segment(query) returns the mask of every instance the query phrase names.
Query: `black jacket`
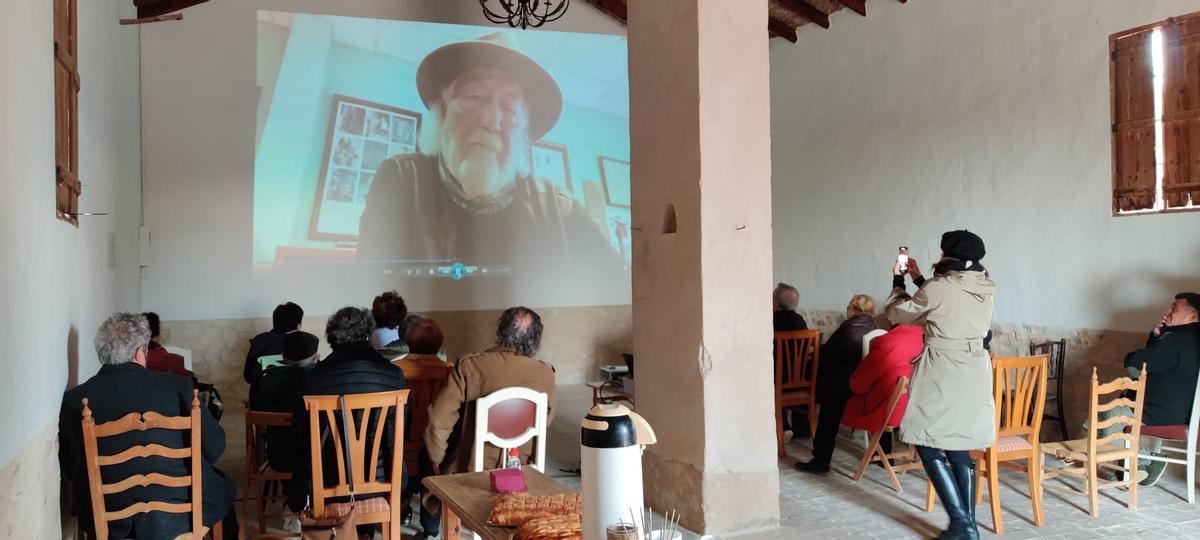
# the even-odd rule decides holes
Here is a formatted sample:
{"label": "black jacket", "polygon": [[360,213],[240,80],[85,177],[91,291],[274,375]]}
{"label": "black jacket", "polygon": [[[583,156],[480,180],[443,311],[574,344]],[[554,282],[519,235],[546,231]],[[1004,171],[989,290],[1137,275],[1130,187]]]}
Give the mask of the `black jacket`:
{"label": "black jacket", "polygon": [[801,315],[794,311],[785,310],[774,311],[773,318],[773,331],[789,331],[804,330],[808,329],[806,322]]}
{"label": "black jacket", "polygon": [[[292,366],[276,366],[265,371],[258,383],[251,388],[250,399],[251,409],[257,411],[294,413],[298,410],[304,410],[303,393],[307,376],[313,366]],[[296,468],[298,456],[295,445],[305,441],[294,441],[292,429],[287,427],[268,427],[267,432],[267,456],[272,468],[284,472],[291,472]]]}
{"label": "black jacket", "polygon": [[[391,391],[407,388],[403,373],[400,369],[378,354],[367,342],[333,347],[333,352],[309,371],[302,395],[347,395]],[[299,408],[293,414],[293,434],[294,446],[300,449],[300,459],[293,473],[292,489],[288,496],[288,506],[294,510],[302,509],[311,483],[311,466],[308,416],[301,400]],[[391,472],[388,468],[391,456],[391,445],[387,442],[393,440],[394,424],[389,417],[384,426],[382,443],[378,461],[377,478],[383,480],[391,478]],[[338,465],[331,440],[323,446],[322,463],[327,486],[336,483]],[[371,448],[376,419],[372,418],[368,428],[367,447]],[[355,463],[356,468],[364,464]]]}
{"label": "black jacket", "polygon": [[845,321],[839,326],[820,349],[816,394],[819,403],[824,403],[830,400],[846,400],[852,395],[848,382],[862,359],[862,341],[865,334],[878,328],[871,315],[860,314]]}
{"label": "black jacket", "polygon": [[[59,420],[59,460],[63,477],[71,482],[73,487],[72,506],[81,526],[91,534],[94,527],[82,435],[82,398],[89,398],[89,407],[97,424],[117,420],[132,412],[155,412],[167,416],[190,416],[193,384],[190,378],[172,374],[151,371],[137,364],[103,365],[95,376],[64,394]],[[213,466],[225,448],[225,433],[205,408],[201,406],[202,422],[201,444],[204,515],[203,523],[210,526],[226,515],[233,503],[234,487],[232,482]],[[109,524],[111,538],[171,538],[190,529],[190,515],[149,512]],[[174,448],[186,447],[190,443],[188,431],[148,430],[97,439],[100,455],[115,454],[135,445],[156,444]],[[160,473],[172,476],[183,476],[189,473],[185,460],[154,457],[130,460],[124,463],[100,468],[105,483],[112,483],[136,474]],[[185,503],[191,501],[187,489],[155,486],[133,488],[106,497],[106,508],[116,511],[137,502],[154,500]]]}
{"label": "black jacket", "polygon": [[1188,424],[1200,366],[1200,322],[1164,328],[1159,336],[1151,336],[1143,348],[1128,354],[1123,365],[1137,369],[1146,364],[1147,376],[1142,420],[1145,425],[1158,426]]}
{"label": "black jacket", "polygon": [[289,332],[273,329],[269,331],[259,334],[250,340],[250,346],[245,361],[243,375],[246,382],[252,385],[256,384],[263,374],[257,359],[262,356],[281,355],[283,338]]}

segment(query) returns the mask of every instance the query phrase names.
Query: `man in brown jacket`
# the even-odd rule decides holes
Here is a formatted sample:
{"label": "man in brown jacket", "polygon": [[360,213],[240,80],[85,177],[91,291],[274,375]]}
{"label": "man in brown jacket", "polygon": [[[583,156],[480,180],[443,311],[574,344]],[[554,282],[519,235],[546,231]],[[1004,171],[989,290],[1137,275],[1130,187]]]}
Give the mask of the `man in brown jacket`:
{"label": "man in brown jacket", "polygon": [[[450,474],[470,471],[473,458],[476,400],[500,389],[516,386],[525,387],[548,394],[548,426],[553,420],[555,409],[555,372],[550,364],[535,359],[543,328],[539,315],[527,307],[513,307],[505,311],[499,319],[495,346],[483,352],[461,358],[451,373],[446,386],[431,406],[429,424],[424,434],[426,455],[421,456],[422,469],[429,467],[432,474]],[[421,524],[426,536],[438,535],[438,503],[426,496],[421,513]],[[500,449],[487,446],[483,462],[486,470],[503,466]],[[531,442],[520,449],[523,462],[528,462],[532,447]]]}

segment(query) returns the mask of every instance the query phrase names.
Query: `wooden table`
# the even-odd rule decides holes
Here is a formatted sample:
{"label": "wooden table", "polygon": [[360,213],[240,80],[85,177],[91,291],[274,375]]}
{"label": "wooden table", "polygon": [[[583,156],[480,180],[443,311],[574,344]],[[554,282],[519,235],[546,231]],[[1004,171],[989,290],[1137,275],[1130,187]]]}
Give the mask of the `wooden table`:
{"label": "wooden table", "polygon": [[[488,471],[425,477],[421,483],[442,502],[442,538],[446,540],[458,540],[461,536],[460,522],[485,540],[510,540],[517,528],[492,526],[487,524],[493,504],[498,495],[492,491]],[[570,492],[566,487],[530,466],[525,466],[523,470],[528,493],[535,495],[551,495]]]}

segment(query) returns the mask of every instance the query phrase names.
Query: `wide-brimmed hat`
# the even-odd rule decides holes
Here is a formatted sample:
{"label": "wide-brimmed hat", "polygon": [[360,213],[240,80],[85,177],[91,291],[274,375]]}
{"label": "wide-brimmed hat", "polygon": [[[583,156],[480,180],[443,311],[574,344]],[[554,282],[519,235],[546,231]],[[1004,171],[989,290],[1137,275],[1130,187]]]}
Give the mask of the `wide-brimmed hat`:
{"label": "wide-brimmed hat", "polygon": [[562,95],[559,87],[551,75],[537,62],[520,51],[516,38],[507,33],[499,32],[478,37],[474,40],[452,43],[434,50],[421,61],[416,74],[416,82],[419,94],[426,107],[441,97],[441,92],[453,82],[457,76],[469,70],[485,68],[508,72],[522,86],[530,115],[529,135],[532,140],[537,141],[555,125],[562,111]]}

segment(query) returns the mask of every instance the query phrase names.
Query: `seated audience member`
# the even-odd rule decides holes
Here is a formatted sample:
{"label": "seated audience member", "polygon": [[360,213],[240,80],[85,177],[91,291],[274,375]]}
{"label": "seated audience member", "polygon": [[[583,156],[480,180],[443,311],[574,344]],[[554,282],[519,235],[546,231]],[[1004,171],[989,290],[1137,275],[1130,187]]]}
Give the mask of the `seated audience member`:
{"label": "seated audience member", "polygon": [[[870,342],[868,355],[863,358],[849,380],[849,388],[853,395],[847,403],[841,423],[851,428],[869,431],[877,430],[885,425],[898,426],[906,409],[908,396],[901,396],[890,419],[883,418],[899,377],[911,377],[913,369],[912,361],[921,354],[924,347],[923,330],[919,325],[896,325],[886,334],[877,337]],[[892,453],[892,436],[888,431],[879,440],[884,453]]]}
{"label": "seated audience member", "polygon": [[403,369],[407,366],[417,367],[422,366],[442,366],[447,365],[438,356],[443,344],[444,336],[436,321],[426,318],[422,318],[409,324],[403,338],[408,348],[408,354],[392,362]]}
{"label": "seated audience member", "polygon": [[260,363],[260,357],[282,355],[282,340],[285,335],[300,328],[304,314],[303,309],[295,303],[287,302],[276,307],[272,316],[272,327],[270,331],[259,334],[251,339],[249,349],[244,366],[244,381],[253,386],[261,377],[263,369]]}
{"label": "seated audience member", "polygon": [[798,290],[790,285],[780,282],[773,292],[773,331],[791,331],[808,329],[806,322],[796,310],[798,305]]}
{"label": "seated audience member", "polygon": [[816,435],[813,441],[813,457],[810,461],[796,463],[795,468],[809,472],[828,472],[843,412],[851,395],[849,382],[862,357],[862,341],[865,334],[877,328],[874,320],[875,302],[869,295],[860,294],[852,297],[846,309],[846,319],[821,347],[815,391],[817,403],[820,405]]}
{"label": "seated audience member", "polygon": [[[283,340],[283,365],[266,369],[258,384],[253,387],[250,396],[251,409],[257,411],[294,413],[299,410],[304,410],[303,393],[307,376],[319,359],[318,351],[319,337],[300,330],[286,335]],[[292,438],[294,431],[288,428],[270,427],[267,431],[267,456],[272,468],[282,472],[291,472],[295,469],[298,456],[296,449],[307,441]]]}
{"label": "seated audience member", "polygon": [[[403,374],[400,369],[381,356],[369,345],[374,322],[368,309],[345,306],[329,318],[326,329],[326,339],[333,351],[309,371],[302,395],[348,395],[392,391],[407,388]],[[302,404],[293,414],[293,437],[306,442],[300,445],[300,456],[293,473],[292,489],[288,493],[288,507],[297,513],[303,509],[308,498],[311,481],[311,466],[308,417]],[[389,415],[383,427],[384,438],[378,455],[377,480],[386,481],[393,477],[390,468],[394,423]],[[334,444],[331,439],[324,444],[322,462],[327,485],[335,485],[337,477],[337,470],[341,467],[333,453]],[[376,424],[372,422],[368,428],[366,446],[372,448]]]}
{"label": "seated audience member", "polygon": [[375,298],[372,304],[372,315],[375,322],[375,328],[372,332],[370,342],[371,346],[387,359],[393,360],[407,353],[402,331],[399,327],[404,323],[408,314],[407,307],[402,297],[396,291],[388,291]]}
{"label": "seated audience member", "polygon": [[[1135,377],[1140,376],[1141,365],[1145,364],[1147,376],[1143,405],[1142,424],[1146,426],[1160,426],[1188,424],[1200,368],[1200,293],[1186,292],[1175,295],[1173,303],[1151,333],[1145,346],[1125,356],[1124,365],[1129,374]],[[1160,479],[1166,463],[1139,459],[1138,468],[1148,475],[1141,481],[1142,485],[1152,486]],[[1101,419],[1120,414],[1130,415],[1131,411],[1124,406],[1101,414]],[[1102,438],[1124,427],[1118,425],[1098,430]],[[1161,442],[1153,439],[1153,447]]]}
{"label": "seated audience member", "polygon": [[147,312],[142,314],[147,320],[151,335],[147,355],[147,361],[146,368],[152,371],[171,373],[188,377],[194,377],[193,373],[186,369],[184,360],[182,356],[168,352],[160,343],[161,335],[161,324],[159,316],[153,312]]}
{"label": "seated audience member", "polygon": [[[100,424],[117,420],[131,413],[154,412],[170,417],[190,416],[192,411],[193,385],[191,380],[146,369],[150,332],[146,317],[135,313],[116,313],[101,324],[94,339],[95,349],[102,365],[95,376],[64,394],[59,421],[59,460],[62,474],[73,485],[72,506],[81,526],[91,537],[95,535],[82,430],[82,399],[87,398],[95,423]],[[203,523],[210,527],[222,520],[225,539],[238,538],[238,525],[233,506],[234,484],[214,466],[226,447],[224,431],[205,409],[201,408],[201,448],[194,449],[202,454]],[[149,512],[109,523],[110,538],[173,538],[190,530],[190,514],[184,513]],[[117,436],[98,438],[98,448],[100,455],[113,455],[136,445],[156,444],[171,448],[184,448],[190,444],[189,432],[173,430],[137,430]],[[189,475],[189,465],[180,459],[131,459],[121,464],[102,467],[101,472],[105,481],[111,483],[133,476],[157,473],[172,476]],[[188,503],[191,499],[187,489],[151,485],[132,488],[106,497],[106,508],[117,510],[142,502]]]}
{"label": "seated audience member", "polygon": [[[514,307],[506,310],[498,320],[496,345],[481,353],[462,357],[451,373],[446,386],[430,408],[430,420],[424,436],[425,452],[421,457],[423,475],[462,473],[472,469],[475,422],[475,402],[478,398],[507,387],[525,387],[548,394],[548,425],[553,421],[556,399],[555,372],[552,365],[535,359],[544,328],[538,314],[527,307]],[[421,524],[425,535],[436,536],[439,529],[437,501],[427,496],[421,512]],[[485,470],[503,466],[501,449],[487,446],[483,461]],[[522,462],[527,464],[533,445],[531,441],[520,449]]]}

